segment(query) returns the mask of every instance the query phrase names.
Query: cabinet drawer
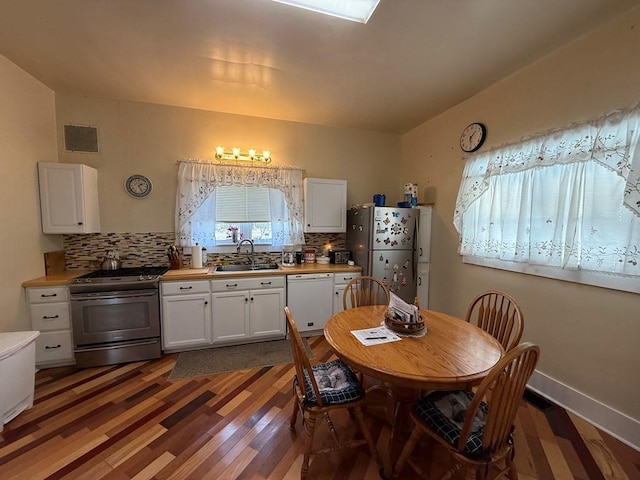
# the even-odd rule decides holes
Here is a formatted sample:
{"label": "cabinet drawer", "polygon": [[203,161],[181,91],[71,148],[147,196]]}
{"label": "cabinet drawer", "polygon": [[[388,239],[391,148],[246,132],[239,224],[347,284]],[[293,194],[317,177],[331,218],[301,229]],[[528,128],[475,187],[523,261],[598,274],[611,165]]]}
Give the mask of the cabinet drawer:
{"label": "cabinet drawer", "polygon": [[343,273],[335,273],[334,276],[334,285],[345,285],[354,278],[359,277],[361,274],[357,272],[349,273],[350,272],[345,272]]}
{"label": "cabinet drawer", "polygon": [[161,282],[161,289],[162,295],[188,294],[199,293],[209,293],[209,280],[198,280],[196,281],[166,282]]}
{"label": "cabinet drawer", "polygon": [[73,348],[71,331],[69,330],[54,332],[44,332],[40,334],[36,340],[36,364],[58,362],[73,359]]}
{"label": "cabinet drawer", "polygon": [[42,331],[59,330],[67,330],[71,328],[70,320],[69,307],[69,303],[45,303],[43,304],[34,304],[30,305],[30,312],[31,324],[33,329]]}
{"label": "cabinet drawer", "polygon": [[27,300],[29,304],[36,303],[65,302],[69,300],[68,287],[51,287],[47,288],[27,288]]}
{"label": "cabinet drawer", "polygon": [[272,276],[245,278],[235,278],[216,280],[211,280],[211,291],[217,291],[244,290],[271,288],[283,288],[286,282],[285,277],[276,275]]}

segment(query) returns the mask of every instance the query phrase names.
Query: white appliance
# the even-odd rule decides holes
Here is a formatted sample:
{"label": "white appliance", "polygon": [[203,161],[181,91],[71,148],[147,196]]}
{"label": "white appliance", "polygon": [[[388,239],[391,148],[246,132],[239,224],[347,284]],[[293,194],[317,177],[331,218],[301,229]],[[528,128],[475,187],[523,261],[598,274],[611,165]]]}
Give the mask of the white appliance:
{"label": "white appliance", "polygon": [[417,279],[417,241],[419,210],[411,208],[373,207],[352,207],[347,214],[347,223],[346,244],[356,264],[362,268],[362,275],[373,276],[382,281],[388,289],[409,303],[413,303],[416,295]]}
{"label": "white appliance", "polygon": [[309,336],[313,332],[323,330],[327,320],[332,316],[333,306],[334,273],[316,273],[314,274],[297,274],[287,275],[287,304],[294,318],[299,331],[304,336]]}
{"label": "white appliance", "polygon": [[35,380],[35,340],[39,335],[39,331],[25,331],[21,332],[12,332],[0,333],[0,385],[3,385],[0,389],[0,433],[3,429],[3,426],[23,411],[32,407],[34,394]]}

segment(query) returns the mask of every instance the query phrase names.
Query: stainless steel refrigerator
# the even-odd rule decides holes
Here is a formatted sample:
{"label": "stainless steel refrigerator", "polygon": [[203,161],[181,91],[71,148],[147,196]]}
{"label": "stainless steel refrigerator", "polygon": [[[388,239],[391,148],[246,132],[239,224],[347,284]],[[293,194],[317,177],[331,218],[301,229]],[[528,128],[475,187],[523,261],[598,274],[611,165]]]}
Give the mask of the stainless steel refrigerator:
{"label": "stainless steel refrigerator", "polygon": [[362,274],[373,276],[383,281],[389,290],[407,302],[414,303],[417,287],[417,256],[416,252],[419,210],[410,208],[376,207],[354,207],[347,212],[347,224],[346,245],[357,265],[362,267]]}

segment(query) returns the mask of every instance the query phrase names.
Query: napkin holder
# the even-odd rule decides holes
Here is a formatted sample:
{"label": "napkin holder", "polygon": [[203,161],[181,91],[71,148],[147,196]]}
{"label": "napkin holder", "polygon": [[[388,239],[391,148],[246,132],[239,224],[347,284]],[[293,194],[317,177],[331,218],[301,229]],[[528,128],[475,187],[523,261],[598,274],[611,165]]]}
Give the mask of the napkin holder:
{"label": "napkin holder", "polygon": [[425,324],[421,317],[414,320],[409,321],[402,319],[400,315],[392,308],[388,308],[385,314],[384,320],[385,326],[394,332],[405,335],[415,335],[422,334],[425,330]]}

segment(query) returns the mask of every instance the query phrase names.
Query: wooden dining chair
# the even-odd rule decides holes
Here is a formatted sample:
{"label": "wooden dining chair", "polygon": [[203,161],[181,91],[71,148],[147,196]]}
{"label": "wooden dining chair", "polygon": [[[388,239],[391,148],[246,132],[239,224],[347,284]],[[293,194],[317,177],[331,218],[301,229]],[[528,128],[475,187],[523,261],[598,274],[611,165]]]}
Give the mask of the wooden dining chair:
{"label": "wooden dining chair", "polygon": [[422,434],[427,434],[445,447],[454,458],[453,467],[441,478],[449,478],[464,467],[467,480],[486,479],[491,468],[513,480],[518,478],[513,460],[515,455],[513,430],[515,418],[522,399],[527,382],[534,370],[539,356],[539,347],[531,343],[524,343],[509,351],[491,370],[476,390],[436,391],[420,398],[413,406],[411,416],[415,426],[408,441],[402,451],[394,469],[395,475],[400,473]]}
{"label": "wooden dining chair", "polygon": [[524,317],[522,311],[513,298],[505,293],[498,291],[487,291],[476,296],[469,305],[466,315],[465,320],[474,324],[491,335],[498,340],[506,351],[508,351],[519,343],[522,336],[524,325]]}
{"label": "wooden dining chair", "polygon": [[[360,383],[348,366],[338,359],[322,364],[311,365],[310,361],[293,317],[288,307],[284,308],[288,326],[296,373],[293,382],[293,388],[295,399],[290,425],[290,430],[295,430],[298,412],[302,413],[303,421],[306,431],[305,449],[301,471],[301,479],[306,479],[308,475],[310,455],[327,453],[344,448],[352,448],[367,444],[370,452],[377,465],[381,465],[371,433],[364,420],[362,408],[365,393]],[[347,409],[365,438],[341,441],[329,416],[329,412],[338,409]],[[318,416],[323,416],[328,425],[334,444],[313,450],[313,440]]]}
{"label": "wooden dining chair", "polygon": [[349,281],[345,287],[343,295],[343,309],[345,310],[361,306],[376,305],[387,305],[390,300],[389,291],[383,283],[375,277],[369,276],[358,276]]}

